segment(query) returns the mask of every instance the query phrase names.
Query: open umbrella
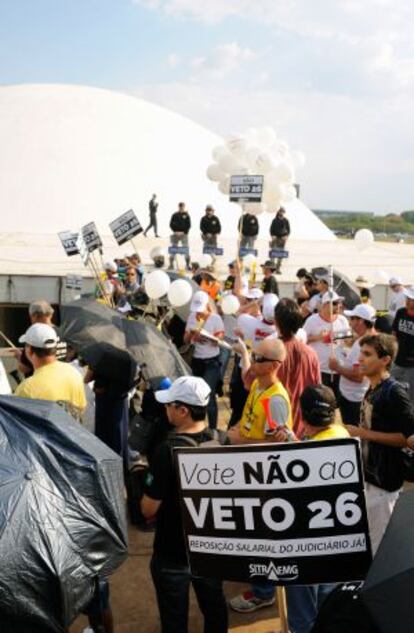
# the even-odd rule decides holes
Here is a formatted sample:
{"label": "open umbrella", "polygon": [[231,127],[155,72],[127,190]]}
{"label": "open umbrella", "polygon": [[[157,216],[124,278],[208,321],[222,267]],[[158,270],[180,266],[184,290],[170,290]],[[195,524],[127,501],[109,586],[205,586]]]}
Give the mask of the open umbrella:
{"label": "open umbrella", "polygon": [[128,351],[142,368],[147,379],[157,385],[162,377],[167,376],[172,380],[184,375],[191,373],[188,367],[181,357],[176,347],[151,323],[125,318],[115,311],[95,301],[83,299],[62,305],[61,312],[60,335],[80,353],[90,344],[105,341],[121,350]]}
{"label": "open umbrella", "polygon": [[[344,304],[347,309],[353,309],[357,304],[361,303],[360,293],[356,285],[347,277],[336,269],[333,269],[333,286],[338,295],[344,297]],[[312,268],[312,274],[318,276],[329,276],[329,269],[325,267]]]}
{"label": "open umbrella", "polygon": [[127,553],[127,537],[123,491],[122,460],[54,403],[3,396],[0,400],[0,627],[1,633],[42,632],[64,633],[81,610],[91,599],[97,577],[107,577],[122,563]]}
{"label": "open umbrella", "polygon": [[413,595],[414,577],[414,537],[413,533],[414,517],[414,489],[402,494],[398,500],[384,536],[370,568],[362,592],[363,600],[373,619],[382,633],[412,633],[414,629]]}

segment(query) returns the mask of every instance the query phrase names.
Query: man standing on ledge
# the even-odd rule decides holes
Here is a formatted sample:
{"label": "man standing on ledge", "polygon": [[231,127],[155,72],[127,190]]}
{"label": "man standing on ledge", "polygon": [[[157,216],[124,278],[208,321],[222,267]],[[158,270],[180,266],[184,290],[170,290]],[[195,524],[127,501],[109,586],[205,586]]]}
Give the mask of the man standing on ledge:
{"label": "man standing on ledge", "polygon": [[[271,224],[270,229],[271,242],[270,245],[271,249],[285,249],[285,245],[290,233],[290,224],[285,215],[285,211],[284,207],[280,207],[275,216]],[[277,258],[275,274],[281,274],[282,258]]]}
{"label": "man standing on ledge", "polygon": [[[170,222],[170,227],[172,234],[170,237],[170,242],[171,246],[177,246],[180,244],[185,247],[189,246],[188,236],[191,226],[191,221],[189,213],[186,210],[184,202],[180,202],[178,206],[178,210],[172,214]],[[185,257],[187,270],[190,270],[190,257],[188,253]],[[174,264],[175,255],[170,255],[170,268],[173,268]]]}
{"label": "man standing on ledge", "polygon": [[150,222],[144,233],[145,238],[149,229],[153,227],[155,236],[157,238],[159,238],[157,227],[157,220],[158,202],[156,198],[156,194],[154,194],[149,202],[149,208]]}
{"label": "man standing on ledge", "polygon": [[[219,218],[215,216],[214,208],[210,205],[207,205],[205,211],[205,215],[201,218],[200,225],[201,236],[204,243],[207,246],[217,247],[217,237],[221,232],[221,224]],[[214,256],[213,259],[214,262]]]}

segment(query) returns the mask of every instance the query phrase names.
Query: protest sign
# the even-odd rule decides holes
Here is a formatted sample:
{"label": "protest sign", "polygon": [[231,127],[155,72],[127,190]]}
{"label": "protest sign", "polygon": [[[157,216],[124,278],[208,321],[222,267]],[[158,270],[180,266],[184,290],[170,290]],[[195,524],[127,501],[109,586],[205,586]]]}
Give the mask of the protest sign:
{"label": "protest sign", "polygon": [[329,441],[190,449],[175,449],[184,525],[191,569],[195,575],[239,581],[271,580],[280,585],[312,584],[361,579],[365,577],[371,558],[360,455],[359,442],[352,438]]}
{"label": "protest sign", "polygon": [[169,245],[168,250],[169,255],[177,255],[177,254],[189,256],[189,247],[187,246],[170,246]]}
{"label": "protest sign", "polygon": [[255,256],[256,258],[258,255],[258,250],[253,248],[247,247],[240,247],[239,252],[239,257],[244,257],[249,254],[251,254]]}
{"label": "protest sign", "polygon": [[207,254],[215,256],[222,256],[224,253],[224,249],[221,247],[217,247],[209,245],[203,245],[203,254]]}
{"label": "protest sign", "polygon": [[137,217],[131,208],[109,224],[111,230],[118,244],[121,245],[130,240],[137,235],[144,231]]}
{"label": "protest sign", "polygon": [[102,242],[97,229],[95,222],[91,222],[86,225],[82,227],[81,232],[84,242],[87,248],[89,253],[91,253],[96,250],[102,248]]}
{"label": "protest sign", "polygon": [[288,258],[289,254],[288,250],[274,248],[269,250],[269,258],[272,259],[279,259]]}
{"label": "protest sign", "polygon": [[83,281],[83,277],[82,276],[73,274],[74,275],[67,275],[66,278],[66,289],[82,290]]}
{"label": "protest sign", "polygon": [[78,235],[76,242],[76,247],[84,265],[87,266],[89,262],[89,256],[90,254],[86,244],[83,237],[82,233],[81,231]]}
{"label": "protest sign", "polygon": [[233,175],[230,179],[230,201],[233,202],[256,203],[260,203],[262,198],[263,186],[263,176],[237,175]]}
{"label": "protest sign", "polygon": [[70,231],[64,231],[57,234],[67,255],[71,256],[79,254],[79,251],[76,244],[78,237],[78,233]]}

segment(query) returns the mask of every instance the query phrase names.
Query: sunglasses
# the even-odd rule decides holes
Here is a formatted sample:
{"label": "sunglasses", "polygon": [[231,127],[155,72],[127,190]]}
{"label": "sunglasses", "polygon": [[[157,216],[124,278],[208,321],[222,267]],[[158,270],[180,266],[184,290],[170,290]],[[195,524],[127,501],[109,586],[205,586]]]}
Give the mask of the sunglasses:
{"label": "sunglasses", "polygon": [[253,353],[251,355],[252,362],[261,364],[259,363],[271,362],[275,362],[275,359],[270,359],[262,355],[261,355]]}

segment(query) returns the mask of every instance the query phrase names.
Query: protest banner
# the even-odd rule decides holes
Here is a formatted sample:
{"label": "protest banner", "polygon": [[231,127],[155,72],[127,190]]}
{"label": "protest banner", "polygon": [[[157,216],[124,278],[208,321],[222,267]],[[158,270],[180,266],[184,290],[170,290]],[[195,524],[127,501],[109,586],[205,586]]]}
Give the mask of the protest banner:
{"label": "protest banner", "polygon": [[144,231],[136,215],[131,208],[109,224],[111,230],[118,245],[122,245],[128,241],[132,241],[134,237]]}
{"label": "protest banner", "polygon": [[289,253],[287,250],[283,249],[278,249],[274,248],[269,250],[269,258],[272,259],[282,259],[287,258],[289,257]]}
{"label": "protest banner", "polygon": [[255,256],[256,258],[258,255],[258,250],[253,248],[247,247],[240,247],[239,250],[239,257],[242,258],[249,254],[251,254]]}
{"label": "protest banner", "polygon": [[202,249],[203,254],[207,254],[215,256],[223,256],[224,252],[224,248],[215,246],[207,245],[203,245],[203,251]]}
{"label": "protest banner", "polygon": [[174,245],[168,247],[168,251],[169,255],[183,255],[188,256],[189,254],[189,247],[187,246],[179,246]]}
{"label": "protest banner", "polygon": [[58,236],[66,253],[66,255],[71,256],[79,254],[79,249],[78,251],[77,245],[78,233],[69,231],[58,232]]}
{"label": "protest banner", "polygon": [[73,274],[71,275],[67,275],[66,278],[66,289],[80,290],[82,289],[83,281],[83,277],[79,275]]}
{"label": "protest banner", "polygon": [[371,553],[366,511],[359,444],[357,440],[350,438],[329,441],[206,448],[202,449],[175,449],[184,527],[192,573],[196,575],[244,582],[271,580],[277,585],[304,585],[363,579],[371,562]]}
{"label": "protest banner", "polygon": [[262,199],[263,187],[263,183],[264,179],[262,175],[254,176],[256,175],[233,175],[230,179],[230,202],[249,203],[260,203]]}

